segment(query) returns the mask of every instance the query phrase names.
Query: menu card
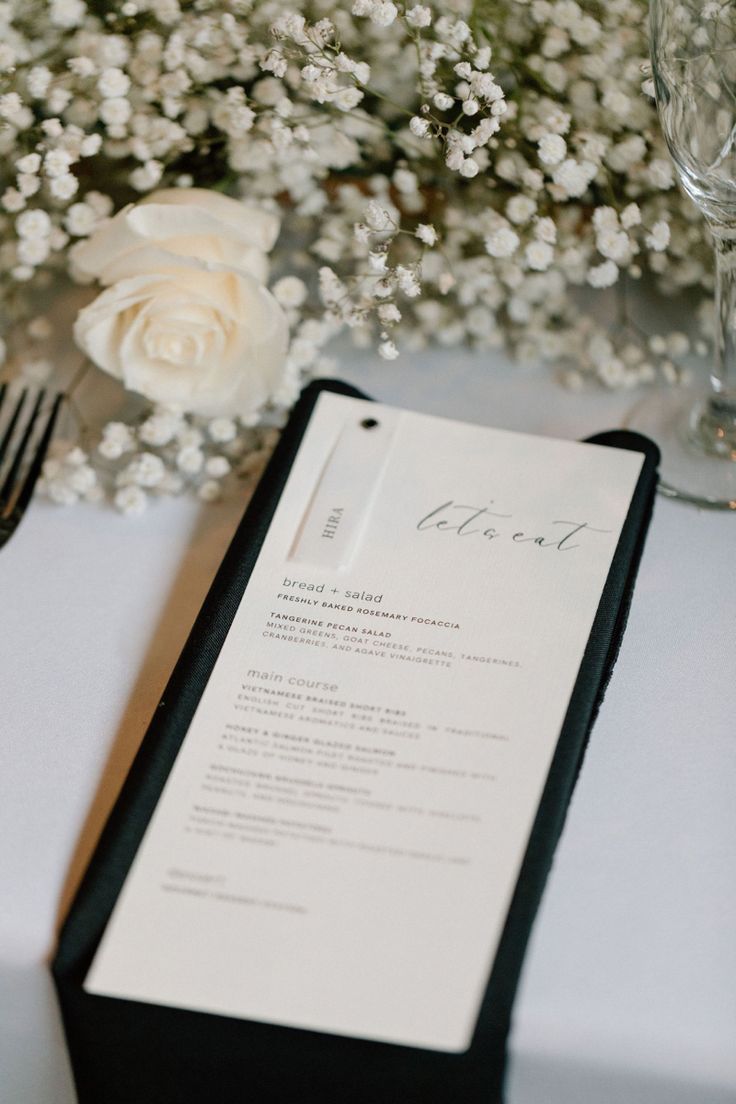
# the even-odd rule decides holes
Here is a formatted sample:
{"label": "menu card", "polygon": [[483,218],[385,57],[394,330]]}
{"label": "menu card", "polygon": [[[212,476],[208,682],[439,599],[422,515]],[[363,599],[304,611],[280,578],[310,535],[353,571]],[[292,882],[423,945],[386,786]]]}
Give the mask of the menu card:
{"label": "menu card", "polygon": [[644,456],[638,452],[514,433],[404,411],[325,391],[317,402],[240,605],[85,981],[88,992],[447,1052],[467,1050],[557,739]]}

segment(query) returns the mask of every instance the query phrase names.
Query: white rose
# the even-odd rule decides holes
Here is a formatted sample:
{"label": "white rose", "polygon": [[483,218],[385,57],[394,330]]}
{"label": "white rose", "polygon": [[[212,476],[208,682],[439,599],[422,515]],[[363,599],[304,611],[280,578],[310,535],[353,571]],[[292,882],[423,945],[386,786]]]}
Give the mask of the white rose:
{"label": "white rose", "polygon": [[214,418],[223,415],[253,416],[281,383],[287,345],[287,325],[282,309],[272,295],[255,279],[230,270],[212,270],[197,261],[171,257],[167,267],[118,280],[78,314],[74,329],[76,342],[99,367],[121,380],[127,388],[141,393],[152,401]]}
{"label": "white rose", "polygon": [[153,401],[210,417],[229,415],[251,418],[280,385],[287,349],[288,327],[282,308],[264,285],[268,270],[266,253],[275,243],[279,222],[273,215],[204,189],[175,189],[158,191],[137,205],[125,208],[72,250],[73,263],[82,276],[98,279],[107,288],[77,316],[74,330],[76,342],[98,366]]}

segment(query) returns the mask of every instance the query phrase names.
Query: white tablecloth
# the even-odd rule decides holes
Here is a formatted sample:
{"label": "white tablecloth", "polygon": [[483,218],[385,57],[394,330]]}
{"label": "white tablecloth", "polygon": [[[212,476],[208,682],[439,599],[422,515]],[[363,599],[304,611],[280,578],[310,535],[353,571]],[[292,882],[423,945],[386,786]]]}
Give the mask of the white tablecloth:
{"label": "white tablecloth", "polygon": [[[736,1099],[736,663],[734,659],[736,518],[658,499],[623,647],[595,728],[530,945],[515,1013],[508,1104],[722,1104]],[[3,763],[0,814],[0,1101],[4,1104],[72,1104],[75,1100],[56,1006],[44,963],[54,943],[54,933],[241,512],[238,502],[207,507],[180,500],[161,502],[135,521],[92,507],[66,510],[35,502],[18,533],[0,555],[0,721]],[[618,425],[634,401],[631,394],[567,393],[548,374],[465,353],[435,352],[386,365],[350,351],[343,355],[343,376],[384,401],[514,429],[573,438]]]}

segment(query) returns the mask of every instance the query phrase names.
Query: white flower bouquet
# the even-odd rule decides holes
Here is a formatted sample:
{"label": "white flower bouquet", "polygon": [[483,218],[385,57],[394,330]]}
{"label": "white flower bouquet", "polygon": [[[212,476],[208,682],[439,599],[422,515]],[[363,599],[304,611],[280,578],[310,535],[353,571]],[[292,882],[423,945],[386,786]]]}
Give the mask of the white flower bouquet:
{"label": "white flower bouquet", "polygon": [[[65,378],[50,352],[60,337],[37,307],[44,288],[68,278],[86,287],[86,299],[69,328],[86,359],[84,371],[114,376],[128,402],[121,417],[95,429],[80,423],[78,441],[47,461],[42,485],[59,503],[108,496],[126,513],[143,510],[151,496],[190,488],[206,499],[218,497],[224,479],[253,477],[268,452],[277,425],[307,377],[332,370],[324,346],[343,328],[388,360],[433,341],[487,348],[503,344],[517,356],[543,358],[562,365],[572,386],[591,376],[612,387],[678,376],[672,359],[689,348],[685,334],[641,335],[628,317],[612,335],[581,307],[581,293],[654,274],[666,290],[710,287],[710,250],[700,218],[678,189],[658,125],[647,66],[646,0],[461,0],[413,5],[383,0],[310,0],[130,0],[113,6],[93,0],[0,1],[0,292],[4,375]],[[82,372],[67,387],[73,411]]]}

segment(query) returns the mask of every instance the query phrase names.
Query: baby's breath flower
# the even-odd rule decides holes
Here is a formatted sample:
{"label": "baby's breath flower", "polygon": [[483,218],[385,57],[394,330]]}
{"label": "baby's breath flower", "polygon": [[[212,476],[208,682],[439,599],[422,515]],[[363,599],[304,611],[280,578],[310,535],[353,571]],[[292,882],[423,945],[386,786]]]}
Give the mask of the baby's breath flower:
{"label": "baby's breath flower", "polygon": [[536,212],[537,205],[535,201],[529,197],[522,194],[511,197],[507,204],[505,212],[510,221],[518,225],[527,223]]}
{"label": "baby's breath flower", "polygon": [[39,341],[48,340],[53,334],[54,328],[49,318],[43,315],[39,315],[34,318],[28,323],[27,330],[28,335],[34,340]]}
{"label": "baby's breath flower", "polygon": [[558,134],[554,133],[550,133],[543,136],[539,141],[539,160],[545,165],[555,166],[565,159],[567,151],[567,145],[564,139]]}
{"label": "baby's breath flower", "polygon": [[631,245],[628,235],[624,230],[617,230],[613,228],[604,228],[598,235],[596,240],[597,248],[602,255],[618,263],[625,263],[630,257]]}
{"label": "baby's breath flower", "polygon": [[401,319],[402,315],[397,306],[393,303],[383,303],[377,309],[377,315],[380,322],[385,325],[389,325],[393,323],[398,323]]}
{"label": "baby's breath flower", "polygon": [[48,185],[51,193],[56,199],[67,200],[73,197],[78,190],[79,185],[75,176],[70,173],[66,173],[53,178]]}
{"label": "baby's breath flower", "polygon": [[11,92],[0,95],[0,117],[11,120],[21,112],[23,107],[23,102],[17,92]]}
{"label": "baby's breath flower", "polygon": [[419,138],[423,138],[428,136],[430,132],[430,125],[427,120],[418,116],[413,116],[410,121],[409,126],[412,134]]}
{"label": "baby's breath flower", "polygon": [[0,42],[0,73],[12,70],[16,62],[16,56],[15,52],[10,44]]}
{"label": "baby's breath flower", "polygon": [[43,170],[46,176],[53,178],[68,174],[69,169],[74,159],[71,153],[65,149],[55,148],[46,153],[43,163]]}
{"label": "baby's breath flower", "polygon": [[93,492],[97,485],[97,476],[93,468],[85,462],[81,462],[74,465],[67,478],[68,485],[76,495],[90,499],[94,497],[91,492]]}
{"label": "baby's breath flower", "polygon": [[607,260],[601,264],[590,268],[588,274],[588,282],[592,287],[600,289],[611,286],[617,281],[619,272],[617,265],[611,260]]}
{"label": "baby's breath flower", "polygon": [[208,431],[209,435],[214,442],[221,443],[227,443],[233,441],[237,435],[237,427],[234,421],[228,418],[221,417],[212,420],[208,426]]}
{"label": "baby's breath flower", "polygon": [[588,161],[579,162],[572,158],[567,158],[556,168],[553,174],[553,179],[556,185],[570,198],[578,198],[584,194],[596,173],[596,166]]}
{"label": "baby's breath flower", "polygon": [[429,246],[435,245],[438,239],[437,232],[433,225],[425,224],[419,224],[416,229],[416,235],[423,243]]}
{"label": "baby's breath flower", "polygon": [[104,426],[101,439],[98,445],[98,451],[105,459],[116,460],[135,447],[135,440],[131,428],[124,423],[116,422],[110,422]]}
{"label": "baby's breath flower", "polygon": [[228,459],[222,455],[215,455],[207,459],[204,466],[205,473],[212,478],[220,479],[225,477],[231,470],[231,465]]}
{"label": "baby's breath flower", "polygon": [[398,15],[398,7],[390,0],[374,0],[370,7],[370,11],[367,13],[373,22],[382,27],[388,27],[394,22]]}
{"label": "baby's breath flower", "polygon": [[35,152],[26,155],[15,162],[17,171],[26,174],[35,174],[39,172],[41,165],[41,158],[39,154]]}
{"label": "baby's breath flower", "polygon": [[15,226],[19,237],[29,239],[43,239],[48,238],[52,225],[50,217],[46,211],[40,208],[25,210],[16,220]]}
{"label": "baby's breath flower", "polygon": [[200,499],[206,502],[215,502],[222,496],[222,489],[220,484],[217,480],[209,479],[202,482],[197,489],[197,493]]}
{"label": "baby's breath flower", "polygon": [[549,243],[542,241],[532,241],[526,247],[524,255],[529,268],[539,271],[544,271],[549,268],[554,256],[554,251]]}
{"label": "baby's breath flower", "polygon": [[196,444],[185,444],[179,451],[176,458],[176,463],[179,470],[184,473],[190,475],[194,475],[201,471],[205,461],[205,457],[203,452]]}
{"label": "baby's breath flower", "polygon": [[76,56],[68,59],[67,64],[72,73],[81,78],[86,78],[95,74],[96,68],[94,61],[90,58],[86,56]]}
{"label": "baby's breath flower", "polygon": [[86,14],[86,7],[82,0],[51,0],[49,15],[51,23],[58,27],[65,28],[72,28],[80,25]]}
{"label": "baby's breath flower", "polygon": [[78,496],[72,488],[65,481],[52,479],[44,477],[41,482],[45,489],[50,500],[58,505],[71,506],[78,501]]}
{"label": "baby's breath flower", "polygon": [[130,175],[129,179],[132,186],[137,190],[141,192],[149,191],[156,187],[160,180],[163,172],[163,164],[159,161],[152,159],[147,161],[143,166],[134,170]]}
{"label": "baby's breath flower", "polygon": [[158,410],[149,416],[141,425],[138,431],[138,436],[144,444],[154,447],[162,447],[170,443],[174,438],[181,425],[179,417],[170,411]]}
{"label": "baby's breath flower", "polygon": [[297,308],[303,304],[308,294],[306,286],[302,280],[295,276],[286,276],[277,282],[272,289],[274,295],[280,304],[286,308]]}
{"label": "baby's breath flower", "polygon": [[592,218],[593,224],[597,231],[601,231],[608,228],[615,230],[618,226],[619,218],[618,213],[615,208],[608,206],[598,206],[594,212]]}
{"label": "baby's breath flower", "polygon": [[371,230],[378,232],[387,230],[392,227],[392,220],[388,211],[375,201],[371,201],[368,205],[365,212],[365,219],[368,226]]}
{"label": "baby's breath flower", "polygon": [[641,212],[637,203],[630,203],[622,210],[620,218],[622,226],[626,229],[630,229],[641,224]]}
{"label": "baby's breath flower", "polygon": [[534,229],[535,236],[541,241],[547,242],[551,244],[555,243],[557,239],[557,228],[553,219],[548,217],[544,217],[537,219]]}
{"label": "baby's breath flower", "polygon": [[28,198],[34,195],[40,190],[41,182],[38,176],[31,174],[18,173],[17,182],[18,190],[24,198]]}
{"label": "baby's breath flower", "polygon": [[52,79],[52,72],[45,66],[34,66],[28,73],[26,81],[29,92],[34,99],[42,99],[47,95]]}
{"label": "baby's breath flower", "polygon": [[99,218],[105,218],[111,215],[114,205],[112,199],[107,195],[95,190],[91,190],[86,193],[85,198],[85,202],[89,204],[95,212]]}
{"label": "baby's breath flower", "polygon": [[102,147],[102,139],[101,135],[94,133],[85,136],[80,142],[79,151],[81,157],[89,157],[94,156],[99,153]]}
{"label": "baby's breath flower", "polygon": [[115,493],[113,501],[116,508],[125,515],[130,516],[138,516],[144,512],[148,504],[148,497],[145,492],[140,486],[133,484],[128,484],[119,488]]}
{"label": "baby's breath flower", "polygon": [[102,121],[109,126],[120,127],[125,125],[130,119],[132,112],[130,101],[123,97],[111,97],[102,101],[99,110],[99,116]]}
{"label": "baby's breath flower", "polygon": [[0,202],[5,210],[10,213],[16,213],[23,210],[26,205],[25,198],[19,190],[11,187],[6,189],[0,198]]}
{"label": "baby's breath flower", "polygon": [[665,250],[669,244],[670,240],[670,229],[668,224],[665,220],[660,220],[652,226],[650,233],[646,237],[646,243],[648,247],[656,252],[660,252]]}
{"label": "baby's breath flower", "polygon": [[421,290],[421,286],[416,271],[400,265],[396,269],[396,277],[398,285],[402,292],[408,297],[413,298],[419,295]]}
{"label": "baby's breath flower", "polygon": [[490,256],[497,258],[504,258],[512,256],[517,249],[520,243],[520,239],[518,235],[509,225],[498,227],[485,238],[485,249]]}
{"label": "baby's breath flower", "polygon": [[79,202],[70,206],[66,213],[64,222],[67,230],[74,236],[81,237],[89,235],[95,227],[98,220],[94,210],[87,202]]}
{"label": "baby's breath flower", "polygon": [[424,28],[430,26],[432,18],[431,8],[423,5],[415,5],[407,11],[405,17],[410,26],[417,28]]}
{"label": "baby's breath flower", "polygon": [[50,250],[48,239],[38,238],[21,238],[17,247],[17,256],[19,261],[23,264],[31,266],[42,264],[48,257]]}
{"label": "baby's breath flower", "polygon": [[130,89],[130,78],[120,68],[114,67],[108,67],[102,71],[97,82],[97,87],[100,93],[103,98],[111,98],[124,97]]}
{"label": "baby's breath flower", "polygon": [[141,487],[152,488],[160,484],[165,474],[165,467],[162,459],[155,454],[148,452],[143,452],[135,456],[119,476],[120,482],[136,484]]}

